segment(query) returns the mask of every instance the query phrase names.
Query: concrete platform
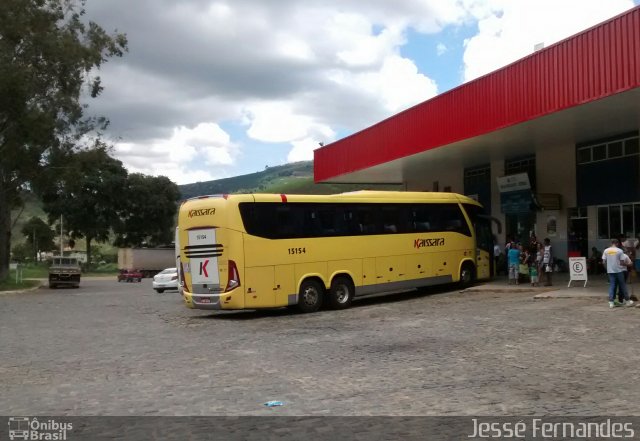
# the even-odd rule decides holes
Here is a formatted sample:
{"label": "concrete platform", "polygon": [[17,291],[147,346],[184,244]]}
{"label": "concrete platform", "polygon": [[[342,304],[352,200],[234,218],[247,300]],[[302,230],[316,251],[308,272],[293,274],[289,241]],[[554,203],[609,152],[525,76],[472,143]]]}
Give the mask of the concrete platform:
{"label": "concrete platform", "polygon": [[[528,283],[516,285],[509,285],[506,277],[502,276],[494,279],[488,282],[482,283],[467,289],[463,292],[505,292],[532,293],[534,299],[589,298],[601,299],[606,301],[608,297],[608,280],[606,275],[596,275],[587,281],[586,287],[584,281],[574,281],[569,285],[569,273],[556,273],[553,277],[553,281],[554,285],[550,287],[546,286],[533,287]],[[632,298],[634,295],[640,295],[640,285],[638,288],[638,293],[634,293],[636,286],[640,283],[634,275],[628,285]]]}

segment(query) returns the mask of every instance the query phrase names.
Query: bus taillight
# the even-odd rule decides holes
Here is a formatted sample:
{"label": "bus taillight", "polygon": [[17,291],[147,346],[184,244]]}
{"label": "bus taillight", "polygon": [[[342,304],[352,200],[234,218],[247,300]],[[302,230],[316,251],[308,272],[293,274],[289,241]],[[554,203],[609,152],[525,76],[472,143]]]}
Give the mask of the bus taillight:
{"label": "bus taillight", "polygon": [[227,292],[240,286],[240,282],[239,273],[236,265],[233,260],[228,260],[228,280],[225,292]]}

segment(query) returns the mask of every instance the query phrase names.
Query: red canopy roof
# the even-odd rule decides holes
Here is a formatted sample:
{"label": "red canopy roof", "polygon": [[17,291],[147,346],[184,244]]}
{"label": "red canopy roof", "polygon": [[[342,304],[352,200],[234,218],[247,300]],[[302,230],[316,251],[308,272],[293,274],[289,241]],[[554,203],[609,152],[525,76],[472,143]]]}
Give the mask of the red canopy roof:
{"label": "red canopy roof", "polygon": [[328,180],[340,181],[339,176],[478,136],[640,87],[640,7],[636,7],[620,15],[517,61],[507,66],[426,101],[352,135],[316,150],[314,154],[314,173],[316,183]]}

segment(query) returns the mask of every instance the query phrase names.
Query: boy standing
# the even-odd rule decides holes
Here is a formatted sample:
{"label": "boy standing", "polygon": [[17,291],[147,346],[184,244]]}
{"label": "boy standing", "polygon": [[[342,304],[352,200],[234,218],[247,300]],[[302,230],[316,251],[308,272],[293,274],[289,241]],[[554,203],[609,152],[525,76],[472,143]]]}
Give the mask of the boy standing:
{"label": "boy standing", "polygon": [[538,271],[538,266],[536,261],[535,260],[530,263],[529,267],[529,271],[531,286],[535,287],[539,286]]}

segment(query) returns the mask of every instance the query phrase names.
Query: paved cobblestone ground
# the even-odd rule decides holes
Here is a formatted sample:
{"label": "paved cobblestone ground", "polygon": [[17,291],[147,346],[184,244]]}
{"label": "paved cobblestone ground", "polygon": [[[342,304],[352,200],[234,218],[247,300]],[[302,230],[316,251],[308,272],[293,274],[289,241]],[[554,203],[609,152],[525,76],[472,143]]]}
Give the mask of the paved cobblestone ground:
{"label": "paved cobblestone ground", "polygon": [[[148,280],[135,284],[86,280],[80,289],[40,290],[20,295],[0,295],[0,414],[109,415],[518,415],[529,414],[591,415],[639,415],[640,388],[636,382],[640,357],[636,344],[640,322],[640,308],[608,310],[605,299],[531,300],[532,293],[479,293],[437,292],[404,294],[361,300],[348,310],[302,315],[284,311],[212,313],[185,309],[177,292],[154,293]],[[285,407],[267,408],[262,404],[270,400],[284,401]]]}

